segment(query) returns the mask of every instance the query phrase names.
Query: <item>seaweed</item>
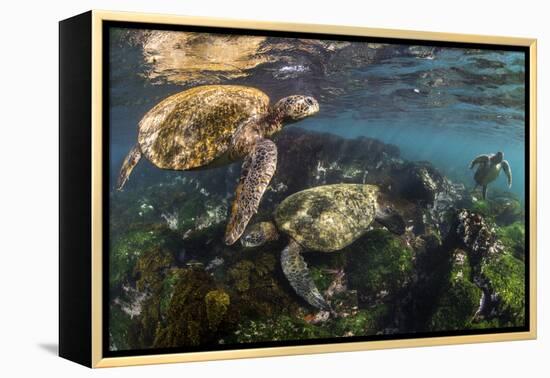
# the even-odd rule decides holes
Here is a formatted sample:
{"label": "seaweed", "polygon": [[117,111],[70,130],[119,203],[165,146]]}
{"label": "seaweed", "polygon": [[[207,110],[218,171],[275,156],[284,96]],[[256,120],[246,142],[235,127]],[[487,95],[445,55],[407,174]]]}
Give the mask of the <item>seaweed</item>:
{"label": "seaweed", "polygon": [[506,249],[512,253],[514,257],[523,261],[525,260],[525,223],[517,221],[507,226],[497,228],[496,232],[500,240]]}
{"label": "seaweed", "polygon": [[157,224],[136,224],[126,232],[118,236],[112,241],[109,253],[109,283],[111,290],[118,288],[123,284],[129,281],[134,270],[136,262],[146,251],[153,247],[163,246],[168,248],[175,249],[181,243],[178,239],[177,235],[163,225]]}
{"label": "seaweed", "polygon": [[268,252],[260,252],[254,260],[245,259],[237,262],[228,269],[227,280],[227,286],[230,290],[235,291],[235,306],[236,316],[243,318],[274,317],[280,314],[291,314],[296,312],[299,306],[296,302],[297,295],[293,294],[293,290],[288,285],[273,254]]}
{"label": "seaweed", "polygon": [[[158,347],[193,346],[211,342],[215,339],[216,334],[212,331],[208,316],[207,304],[210,300],[205,299],[208,293],[216,290],[215,284],[210,276],[202,268],[187,268],[179,270],[177,280],[164,319],[155,328],[155,336],[152,345]],[[217,312],[216,327],[220,324],[224,316]],[[214,321],[215,317],[211,311],[211,316]],[[220,292],[219,297],[224,296]]]}
{"label": "seaweed", "polygon": [[524,263],[513,256],[509,253],[504,253],[490,258],[482,264],[481,271],[481,275],[484,282],[487,285],[491,298],[494,298],[493,310],[494,314],[492,317],[498,317],[500,326],[523,326],[525,321],[525,268]]}
{"label": "seaweed", "polygon": [[442,291],[436,304],[435,309],[429,323],[430,330],[459,330],[471,328],[471,325],[478,311],[482,294],[481,289],[472,282],[472,271],[467,253],[459,249],[455,249],[451,255],[452,263],[447,282]]}
{"label": "seaweed", "polygon": [[411,248],[405,245],[403,241],[385,230],[377,229],[369,232],[362,238],[358,240],[344,250],[344,253],[348,254],[347,258],[349,262],[345,268],[350,288],[357,290],[360,305],[364,306],[391,301],[411,280],[413,273],[413,252]]}

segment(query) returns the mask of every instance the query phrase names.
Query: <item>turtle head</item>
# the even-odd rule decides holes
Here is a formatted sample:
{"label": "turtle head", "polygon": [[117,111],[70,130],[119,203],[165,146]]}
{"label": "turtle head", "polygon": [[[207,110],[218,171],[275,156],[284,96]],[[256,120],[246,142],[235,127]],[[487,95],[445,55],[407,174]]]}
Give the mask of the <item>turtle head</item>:
{"label": "turtle head", "polygon": [[498,164],[499,163],[503,161],[504,154],[500,151],[498,151],[494,156],[493,158],[494,162]]}
{"label": "turtle head", "polygon": [[293,95],[281,99],[275,104],[274,109],[275,115],[282,120],[283,123],[290,123],[295,122],[319,112],[319,104],[315,98],[303,95]]}
{"label": "turtle head", "polygon": [[375,219],[379,224],[387,228],[391,232],[397,235],[401,235],[405,233],[406,229],[406,225],[405,221],[399,212],[395,208],[391,202],[390,196],[384,193],[378,192]]}
{"label": "turtle head", "polygon": [[241,243],[244,247],[251,248],[261,246],[270,241],[278,239],[278,233],[275,226],[272,222],[260,222],[249,227],[245,232],[241,238]]}

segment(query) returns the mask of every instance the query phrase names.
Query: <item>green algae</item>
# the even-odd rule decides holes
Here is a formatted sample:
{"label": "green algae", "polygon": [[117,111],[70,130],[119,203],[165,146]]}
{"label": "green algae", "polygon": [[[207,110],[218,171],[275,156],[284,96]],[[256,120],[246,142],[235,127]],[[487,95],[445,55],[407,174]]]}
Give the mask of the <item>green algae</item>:
{"label": "green algae", "polygon": [[247,317],[255,319],[259,317],[274,317],[280,314],[290,314],[295,313],[299,306],[297,302],[297,295],[293,293],[292,289],[287,286],[286,280],[280,271],[278,261],[272,253],[266,252],[256,253],[254,260],[244,259],[236,262],[229,267],[227,276],[226,285],[228,289],[235,292],[234,298],[235,310],[235,316],[240,318]]}
{"label": "green algae", "polygon": [[428,326],[430,330],[460,330],[470,328],[476,314],[479,308],[482,294],[482,290],[472,282],[472,271],[467,252],[460,249],[455,249],[451,254],[451,262],[450,269],[441,290]]}
{"label": "green algae", "polygon": [[111,350],[127,350],[132,348],[132,339],[131,335],[133,323],[132,318],[122,310],[121,306],[116,304],[111,304],[109,307],[109,342]]}
{"label": "green algae", "polygon": [[346,271],[349,287],[357,290],[360,303],[371,304],[387,300],[397,295],[399,291],[405,287],[410,280],[413,272],[413,258],[412,249],[406,246],[399,238],[384,230],[378,229],[369,232],[363,237],[344,250],[349,262],[346,266]]}
{"label": "green algae", "polygon": [[239,325],[234,334],[237,343],[263,342],[268,341],[285,341],[309,339],[324,337],[330,337],[329,332],[323,328],[306,322],[306,321],[284,315],[278,317],[259,320],[250,320]]}
{"label": "green algae", "polygon": [[149,225],[145,224],[141,224],[133,227],[127,232],[113,240],[109,253],[109,284],[111,289],[118,287],[129,280],[137,262],[141,255],[151,248],[156,247],[165,247],[173,250],[177,249],[181,242],[177,235],[166,227],[158,224]]}
{"label": "green algae", "polygon": [[180,269],[170,301],[163,321],[154,328],[156,332],[152,345],[156,347],[194,346],[211,341],[214,335],[209,331],[209,325],[205,298],[208,293],[216,289],[215,284],[212,279],[203,269],[193,268],[187,268],[185,269]]}
{"label": "green algae", "polygon": [[371,308],[341,317],[332,317],[317,324],[310,323],[299,317],[293,317],[286,315],[281,315],[274,318],[266,318],[250,320],[240,323],[237,327],[231,339],[236,342],[243,343],[274,341],[299,340],[308,339],[370,335],[374,335],[380,333],[384,326],[383,322],[390,314],[390,307],[383,305],[378,305]]}
{"label": "green algae", "polygon": [[330,273],[326,268],[322,267],[317,267],[309,266],[310,275],[317,287],[321,293],[325,292],[329,287],[332,282],[333,278],[333,274]]}
{"label": "green algae", "polygon": [[497,297],[496,311],[499,319],[502,326],[523,326],[525,321],[525,268],[524,263],[508,253],[504,253],[487,260],[483,263],[481,269],[481,274],[488,286],[491,294]]}
{"label": "green algae", "polygon": [[228,274],[231,278],[235,288],[240,292],[244,292],[250,289],[250,284],[251,276],[255,267],[253,262],[248,260],[243,260],[234,265],[230,270]]}
{"label": "green algae", "polygon": [[334,336],[351,336],[374,335],[380,332],[384,328],[386,319],[391,313],[391,306],[381,304],[369,308],[360,310],[355,313],[344,317],[339,317],[328,322],[323,326],[328,329],[328,333]]}
{"label": "green algae", "polygon": [[484,200],[480,199],[473,201],[471,210],[484,216],[488,220],[500,226],[506,226],[524,219],[524,212],[520,201],[514,196],[507,193],[494,197],[490,197]]}
{"label": "green algae", "polygon": [[469,280],[463,279],[454,282],[448,287],[440,298],[438,302],[436,310],[432,317],[430,324],[430,329],[435,330],[461,330],[470,328],[475,314],[479,306],[482,293],[480,289]]}
{"label": "green algae", "polygon": [[515,222],[507,226],[497,228],[496,231],[500,241],[501,241],[505,248],[513,254],[513,256],[521,260],[525,260],[525,243],[526,239],[525,230],[525,224],[522,222]]}
{"label": "green algae", "polygon": [[221,290],[214,290],[207,293],[204,299],[206,307],[206,312],[209,324],[209,328],[212,330],[216,330],[223,319],[228,310],[230,303],[230,299],[229,295],[225,292]]}

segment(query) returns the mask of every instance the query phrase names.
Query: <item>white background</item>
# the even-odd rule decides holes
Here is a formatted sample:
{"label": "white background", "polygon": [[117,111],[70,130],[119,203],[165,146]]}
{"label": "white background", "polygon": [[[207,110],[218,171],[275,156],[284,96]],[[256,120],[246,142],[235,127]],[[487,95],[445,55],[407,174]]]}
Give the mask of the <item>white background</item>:
{"label": "white background", "polygon": [[[443,377],[496,377],[547,376],[550,372],[550,348],[547,306],[549,276],[547,252],[549,243],[549,225],[548,174],[543,164],[550,164],[548,149],[550,138],[547,126],[549,97],[548,79],[550,60],[548,45],[550,38],[550,12],[544,8],[545,1],[483,1],[479,0],[429,1],[418,0],[400,1],[293,0],[157,1],[124,0],[92,1],[73,0],[69,2],[7,0],[2,3],[0,55],[0,195],[0,375],[4,377],[31,376],[79,377],[84,376],[180,377],[199,376],[228,377],[310,377],[329,376],[352,377],[402,376]],[[58,183],[58,96],[58,21],[92,8],[305,23],[319,23],[480,34],[534,37],[539,39],[538,49],[539,119],[538,124],[539,158],[539,227],[538,268],[539,339],[535,341],[361,352],[111,369],[92,371],[57,357]]]}

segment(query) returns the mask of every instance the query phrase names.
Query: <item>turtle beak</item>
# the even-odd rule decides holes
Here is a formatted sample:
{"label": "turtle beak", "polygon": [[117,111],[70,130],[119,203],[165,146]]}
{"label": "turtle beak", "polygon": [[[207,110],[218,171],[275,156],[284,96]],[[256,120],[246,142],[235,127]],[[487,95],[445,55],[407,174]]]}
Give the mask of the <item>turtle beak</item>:
{"label": "turtle beak", "polygon": [[313,115],[319,112],[319,104],[317,100],[314,98],[309,96],[305,98],[305,102],[308,106],[309,111],[308,115]]}

